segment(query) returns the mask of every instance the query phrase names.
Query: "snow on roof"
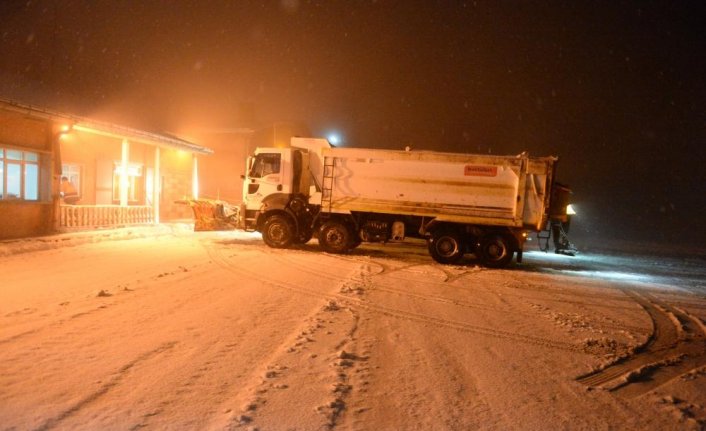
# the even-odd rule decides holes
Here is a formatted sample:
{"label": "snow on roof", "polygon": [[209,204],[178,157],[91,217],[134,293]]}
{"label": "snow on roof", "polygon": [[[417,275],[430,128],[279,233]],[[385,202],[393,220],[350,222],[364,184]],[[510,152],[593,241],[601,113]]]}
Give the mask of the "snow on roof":
{"label": "snow on roof", "polygon": [[155,133],[115,124],[51,110],[47,108],[34,106],[3,98],[0,98],[0,109],[24,114],[31,117],[53,121],[68,123],[75,129],[106,136],[112,136],[152,145],[177,149],[202,154],[212,154],[213,150],[166,133]]}

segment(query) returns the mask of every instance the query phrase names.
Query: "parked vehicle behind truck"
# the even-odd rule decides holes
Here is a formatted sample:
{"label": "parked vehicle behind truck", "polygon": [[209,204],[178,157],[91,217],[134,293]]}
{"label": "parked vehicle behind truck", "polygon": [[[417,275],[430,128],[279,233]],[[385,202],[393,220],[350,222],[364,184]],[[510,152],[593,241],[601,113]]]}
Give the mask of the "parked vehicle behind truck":
{"label": "parked vehicle behind truck", "polygon": [[474,155],[423,151],[402,151],[332,147],[325,139],[293,138],[289,148],[257,148],[254,155],[248,158],[244,181],[243,200],[237,215],[237,228],[262,232],[264,242],[270,247],[283,248],[307,242],[316,234],[322,250],[333,253],[344,253],[364,242],[402,241],[405,237],[426,238],[430,255],[440,263],[456,263],[467,253],[474,253],[485,266],[504,267],[517,253],[517,261],[521,263],[523,246],[529,232],[542,230],[547,223],[557,157],[531,157],[525,153],[515,156]]}

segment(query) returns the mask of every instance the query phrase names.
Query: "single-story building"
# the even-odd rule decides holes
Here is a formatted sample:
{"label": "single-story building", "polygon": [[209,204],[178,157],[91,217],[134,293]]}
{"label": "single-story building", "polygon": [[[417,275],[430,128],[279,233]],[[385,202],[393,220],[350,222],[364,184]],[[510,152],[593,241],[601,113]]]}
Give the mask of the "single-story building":
{"label": "single-story building", "polygon": [[199,195],[199,156],[212,154],[213,150],[167,134],[154,133],[57,112],[0,98],[0,239],[5,239],[41,235],[63,230],[157,223],[161,221],[191,218],[191,208],[176,202]]}

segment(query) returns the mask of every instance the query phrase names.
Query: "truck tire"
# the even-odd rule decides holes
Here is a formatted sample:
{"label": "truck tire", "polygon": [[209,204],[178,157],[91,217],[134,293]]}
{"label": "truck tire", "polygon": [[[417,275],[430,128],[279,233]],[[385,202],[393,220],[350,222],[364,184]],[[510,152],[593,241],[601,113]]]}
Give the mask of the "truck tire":
{"label": "truck tire", "polygon": [[490,234],[482,237],[478,250],[478,256],[484,266],[492,268],[501,268],[507,266],[512,259],[514,252],[513,243],[509,238],[503,235],[494,234]]}
{"label": "truck tire", "polygon": [[264,242],[269,246],[273,248],[286,248],[291,245],[294,239],[294,229],[291,222],[284,215],[272,215],[266,219],[263,229],[262,234]]}
{"label": "truck tire", "polygon": [[429,253],[434,260],[443,264],[451,264],[458,263],[464,255],[464,245],[460,235],[456,232],[444,230],[446,231],[435,232],[428,241],[428,249]]}
{"label": "truck tire", "polygon": [[332,253],[345,253],[350,249],[351,243],[351,238],[352,234],[346,225],[337,221],[329,221],[324,223],[319,233],[319,244],[324,251]]}

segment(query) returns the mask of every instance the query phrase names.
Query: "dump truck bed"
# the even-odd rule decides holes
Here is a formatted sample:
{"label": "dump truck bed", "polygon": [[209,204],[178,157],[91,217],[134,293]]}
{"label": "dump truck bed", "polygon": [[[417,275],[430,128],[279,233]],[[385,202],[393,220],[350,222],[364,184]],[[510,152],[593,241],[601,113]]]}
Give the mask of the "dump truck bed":
{"label": "dump truck bed", "polygon": [[522,227],[538,230],[544,225],[556,157],[530,157],[526,154],[515,156],[474,155],[418,151],[404,151],[334,148],[324,148],[321,153],[321,176],[318,180],[322,188],[321,206],[323,211],[340,212],[369,212],[421,216],[462,223]]}

